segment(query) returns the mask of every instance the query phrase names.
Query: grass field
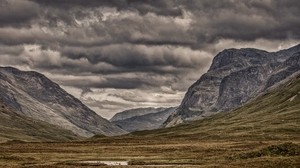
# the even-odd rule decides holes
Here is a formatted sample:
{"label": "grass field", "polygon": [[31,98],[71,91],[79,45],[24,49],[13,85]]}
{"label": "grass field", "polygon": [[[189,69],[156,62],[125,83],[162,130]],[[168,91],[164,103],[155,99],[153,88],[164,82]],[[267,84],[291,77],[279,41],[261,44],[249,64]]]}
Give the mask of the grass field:
{"label": "grass field", "polygon": [[[81,161],[129,161],[130,167],[240,167],[300,167],[300,79],[298,77],[282,86],[265,94],[245,105],[229,113],[220,113],[206,119],[169,128],[150,131],[142,131],[119,137],[110,137],[96,136],[92,138],[81,141],[65,142],[45,142],[33,143],[17,141],[10,141],[0,144],[0,166],[5,167],[92,167],[96,166],[105,167],[109,167],[102,164],[94,163],[84,163]],[[115,166],[118,167],[127,167],[125,166]]]}
{"label": "grass field", "polygon": [[170,139],[160,138],[153,140],[146,138],[134,138],[130,137],[124,138],[101,139],[93,142],[53,143],[8,143],[0,145],[1,154],[0,155],[0,165],[4,167],[72,167],[93,166],[93,164],[83,164],[79,161],[114,161],[118,160],[123,161],[130,161],[129,164],[138,164],[132,167],[140,167],[144,165],[166,165],[161,167],[165,167],[168,165],[173,165],[173,167],[296,167],[300,165],[300,141],[283,141],[279,140],[267,141],[243,141],[239,140],[233,141],[194,140]]}

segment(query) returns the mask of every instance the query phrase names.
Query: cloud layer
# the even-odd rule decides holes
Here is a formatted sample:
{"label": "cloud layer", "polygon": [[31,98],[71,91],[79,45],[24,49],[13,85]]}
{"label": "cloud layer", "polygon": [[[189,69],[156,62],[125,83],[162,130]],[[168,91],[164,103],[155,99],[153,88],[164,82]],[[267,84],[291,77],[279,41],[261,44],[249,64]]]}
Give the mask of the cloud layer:
{"label": "cloud layer", "polygon": [[44,73],[100,113],[108,117],[114,113],[129,108],[152,106],[175,106],[179,104],[182,97],[187,88],[207,70],[214,55],[226,48],[254,47],[272,51],[299,43],[300,35],[300,2],[296,0],[223,0],[190,0],[186,1],[170,0],[155,1],[151,0],[71,0],[0,0],[0,62],[2,66],[11,65],[27,70],[34,70]]}

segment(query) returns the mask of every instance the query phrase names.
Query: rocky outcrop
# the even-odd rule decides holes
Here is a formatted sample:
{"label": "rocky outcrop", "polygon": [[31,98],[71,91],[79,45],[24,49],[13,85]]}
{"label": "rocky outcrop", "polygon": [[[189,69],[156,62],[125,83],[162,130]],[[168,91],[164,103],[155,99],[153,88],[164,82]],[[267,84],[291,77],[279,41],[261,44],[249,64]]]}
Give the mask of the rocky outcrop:
{"label": "rocky outcrop", "polygon": [[188,90],[181,104],[174,114],[169,117],[164,124],[165,128],[171,126],[187,121],[201,119],[219,112],[229,111],[243,104],[266,90],[276,84],[282,81],[300,70],[300,66],[299,62],[300,56],[300,45],[284,50],[276,52],[268,52],[260,50],[247,48],[243,49],[227,49],[219,53],[213,60],[212,64],[207,73],[201,76],[199,80],[194,83]]}
{"label": "rocky outcrop", "polygon": [[14,109],[17,114],[59,126],[64,129],[70,130],[74,133],[81,136],[89,137],[97,134],[101,134],[110,136],[124,134],[127,132],[98,115],[73,96],[69,94],[57,84],[53,82],[43,75],[39,73],[31,71],[29,72],[25,71],[21,71],[15,68],[9,67],[0,67],[0,96],[4,103],[11,108]]}
{"label": "rocky outcrop", "polygon": [[159,128],[168,117],[174,112],[176,108],[174,107],[170,107],[172,108],[141,108],[129,110],[122,112],[116,114],[111,120],[114,123],[119,126],[123,129],[129,132],[145,130],[151,130]]}

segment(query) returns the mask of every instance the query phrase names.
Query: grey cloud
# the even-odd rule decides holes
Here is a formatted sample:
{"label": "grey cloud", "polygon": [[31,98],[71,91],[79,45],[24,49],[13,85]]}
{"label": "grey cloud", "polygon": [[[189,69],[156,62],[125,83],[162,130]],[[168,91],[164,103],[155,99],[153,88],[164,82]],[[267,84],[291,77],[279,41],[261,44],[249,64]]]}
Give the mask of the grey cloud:
{"label": "grey cloud", "polygon": [[[160,104],[170,104],[174,102],[179,102],[181,98],[177,97],[179,96],[169,97],[165,96],[168,95],[177,95],[174,93],[168,94],[156,92],[152,91],[152,93],[147,92],[143,91],[144,92],[135,91],[137,92],[126,92],[112,93],[108,95],[113,97],[120,98],[124,101],[138,104],[148,102]],[[152,100],[149,100],[150,99]]]}
{"label": "grey cloud", "polygon": [[126,103],[116,102],[118,101],[102,100],[102,101],[89,98],[88,98],[84,100],[89,106],[102,108],[103,109],[117,109],[121,107],[125,108],[130,107],[130,104]]}
{"label": "grey cloud", "polygon": [[118,9],[119,10],[135,10],[139,12],[140,14],[144,15],[148,13],[148,12],[152,12],[160,15],[173,16],[178,16],[182,15],[182,10],[177,6],[176,5],[175,0],[162,1],[154,0],[156,1],[148,0],[142,0],[144,1],[136,0],[100,0],[102,1],[96,0],[83,1],[81,0],[72,0],[71,4],[70,1],[66,0],[31,0],[42,5],[47,6],[51,6],[56,8],[67,9],[77,7],[84,7],[88,8],[99,7],[114,7]]}
{"label": "grey cloud", "polygon": [[24,50],[24,47],[20,45],[15,46],[11,45],[13,46],[9,45],[0,45],[0,55],[4,55],[5,53],[5,55],[16,56],[20,55]]}
{"label": "grey cloud", "polygon": [[171,65],[175,67],[190,67],[199,66],[199,64],[206,64],[207,55],[201,55],[201,52],[196,50],[192,50],[188,48],[178,47],[171,47],[165,46],[161,47],[153,46],[155,47],[140,45],[128,45],[112,45],[106,46],[99,48],[68,48],[64,49],[63,54],[72,57],[78,58],[83,57],[87,58],[91,62],[95,63],[102,62],[106,62],[112,65],[122,67],[134,68],[137,66],[147,67],[148,66],[158,66]]}
{"label": "grey cloud", "polygon": [[[213,1],[209,0],[197,1],[107,1],[88,1],[76,0],[71,2],[66,0],[58,1],[49,1],[37,0],[32,4],[39,3],[41,10],[38,14],[42,17],[33,22],[39,26],[46,26],[56,35],[28,30],[29,35],[18,34],[8,30],[4,33],[10,33],[12,37],[3,36],[2,43],[40,43],[49,46],[54,46],[54,43],[60,45],[83,46],[94,46],[126,43],[150,45],[168,45],[189,46],[203,49],[208,45],[212,44],[221,39],[232,39],[244,41],[253,41],[260,38],[271,39],[299,39],[300,35],[298,29],[300,22],[298,18],[300,14],[299,1],[292,0],[282,1],[260,1],[256,0],[252,1]],[[174,22],[174,18],[184,18],[183,14],[172,17],[166,13],[163,17],[151,14],[143,15],[136,15],[128,16],[128,18],[99,21],[84,27],[79,27],[74,19],[83,20],[86,18],[93,19],[103,17],[101,11],[96,9],[96,7],[115,7],[124,15],[129,12],[131,8],[145,12],[152,11],[157,14],[177,8],[188,13],[192,24],[185,29]],[[21,17],[32,18],[26,16],[27,14],[31,16],[37,14],[30,14],[32,10],[28,13],[26,5],[22,5],[25,6],[13,14],[8,16],[16,17],[7,20],[14,21]],[[58,36],[57,34],[60,29],[65,35]],[[4,12],[0,17],[5,18],[7,14]],[[19,17],[18,13],[27,13]],[[65,23],[67,27],[62,27],[61,23]],[[16,9],[18,6],[14,0],[9,2],[15,2]],[[38,37],[30,35],[32,33]]]}
{"label": "grey cloud", "polygon": [[194,11],[194,16],[198,18],[197,22],[193,22],[190,32],[195,34],[198,39],[198,44],[195,44],[196,47],[201,47],[205,43],[211,44],[221,39],[233,39],[243,41],[253,41],[257,39],[291,39],[289,38],[300,39],[300,33],[296,30],[300,24],[300,20],[296,19],[300,13],[300,5],[299,1],[277,1],[219,1],[215,3],[208,3],[212,1],[199,1],[191,6],[186,6]]}
{"label": "grey cloud", "polygon": [[147,85],[147,82],[142,81],[136,78],[113,78],[109,77],[105,78],[90,77],[84,78],[86,77],[80,78],[82,77],[74,78],[69,78],[66,76],[67,77],[57,78],[52,78],[60,84],[66,86],[71,86],[85,89],[88,88],[107,88],[126,89],[133,89],[141,87],[144,85]]}
{"label": "grey cloud", "polygon": [[60,84],[64,86],[71,86],[79,88],[82,90],[81,95],[84,95],[89,93],[93,93],[90,88],[100,89],[103,88],[128,89],[134,89],[151,90],[156,92],[165,93],[176,93],[176,90],[181,91],[185,91],[187,86],[183,87],[179,84],[188,84],[189,85],[198,78],[198,75],[194,76],[187,76],[183,74],[179,74],[175,77],[174,74],[166,74],[164,75],[146,72],[141,73],[135,72],[128,73],[113,74],[103,75],[97,75],[99,74],[82,76],[76,75],[78,76],[72,75],[49,75],[49,77]]}
{"label": "grey cloud", "polygon": [[9,26],[15,26],[19,27],[22,26],[26,26],[26,27],[30,26],[29,22],[33,19],[38,18],[40,10],[38,4],[25,0],[0,0],[0,27]]}
{"label": "grey cloud", "polygon": [[14,46],[13,44],[12,46],[8,45],[0,45],[0,64],[4,66],[6,65],[17,66],[22,65],[24,63],[24,59],[20,56],[24,51],[24,47],[20,45]]}

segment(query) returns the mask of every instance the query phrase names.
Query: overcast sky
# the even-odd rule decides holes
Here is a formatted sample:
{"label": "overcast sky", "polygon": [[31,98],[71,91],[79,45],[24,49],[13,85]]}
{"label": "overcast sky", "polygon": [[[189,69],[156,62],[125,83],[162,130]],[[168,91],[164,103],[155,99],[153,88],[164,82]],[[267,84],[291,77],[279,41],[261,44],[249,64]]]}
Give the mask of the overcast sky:
{"label": "overcast sky", "polygon": [[0,66],[14,66],[24,70],[34,70],[42,73],[60,85],[102,116],[108,118],[117,112],[132,108],[143,107],[166,107],[179,105],[188,87],[207,71],[214,56],[225,48],[233,48],[252,47],[272,51],[290,47],[300,42],[300,0],[175,0],[0,0]]}

